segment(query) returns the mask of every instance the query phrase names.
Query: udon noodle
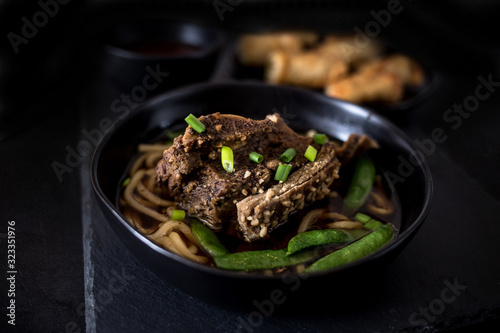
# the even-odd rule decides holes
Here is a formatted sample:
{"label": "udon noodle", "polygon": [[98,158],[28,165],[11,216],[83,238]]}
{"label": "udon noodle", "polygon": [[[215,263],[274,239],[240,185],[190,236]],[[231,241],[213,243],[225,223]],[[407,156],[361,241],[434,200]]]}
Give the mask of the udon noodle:
{"label": "udon noodle", "polygon": [[168,145],[154,144],[141,144],[138,148],[140,155],[133,164],[130,170],[130,178],[126,182],[125,188],[120,199],[120,204],[125,217],[131,225],[153,242],[178,255],[199,263],[207,263],[210,259],[200,248],[193,236],[190,227],[183,221],[172,220],[172,210],[176,208],[176,202],[162,198],[162,191],[155,183],[156,164],[161,158],[164,150],[168,148]]}

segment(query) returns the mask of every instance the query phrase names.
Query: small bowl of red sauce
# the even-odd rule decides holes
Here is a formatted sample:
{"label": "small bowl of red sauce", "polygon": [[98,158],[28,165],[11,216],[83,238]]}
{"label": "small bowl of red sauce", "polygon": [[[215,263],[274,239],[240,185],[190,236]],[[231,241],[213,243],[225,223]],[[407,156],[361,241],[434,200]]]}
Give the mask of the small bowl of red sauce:
{"label": "small bowl of red sauce", "polygon": [[219,52],[225,39],[224,33],[215,28],[188,22],[157,19],[138,19],[136,20],[117,23],[108,28],[104,35],[104,51],[105,55],[104,64],[104,72],[119,88],[127,90],[136,87],[141,87],[145,89],[135,89],[153,95],[161,91],[183,86],[192,83],[204,81],[209,79],[215,67]]}

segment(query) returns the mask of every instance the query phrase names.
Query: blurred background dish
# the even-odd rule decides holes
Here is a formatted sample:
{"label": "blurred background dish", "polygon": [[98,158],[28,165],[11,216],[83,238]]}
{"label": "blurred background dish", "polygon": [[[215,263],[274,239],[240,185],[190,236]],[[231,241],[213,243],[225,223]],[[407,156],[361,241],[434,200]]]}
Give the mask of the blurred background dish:
{"label": "blurred background dish", "polygon": [[161,75],[165,82],[162,82],[162,90],[166,90],[184,85],[209,79],[212,73],[224,40],[224,33],[212,27],[188,22],[158,19],[131,19],[116,23],[107,28],[104,39],[104,53],[103,69],[107,76],[118,86],[122,89],[129,90],[135,86],[143,84],[144,77],[149,73],[154,76],[151,72]]}
{"label": "blurred background dish", "polygon": [[358,35],[337,33],[322,34],[312,31],[284,30],[259,33],[244,33],[239,36],[235,46],[233,66],[233,77],[240,80],[256,80],[270,84],[295,86],[325,94],[330,97],[336,98],[357,104],[369,106],[380,112],[389,114],[393,111],[402,112],[410,109],[430,95],[435,85],[435,74],[428,68],[409,56],[388,48],[380,38],[372,38],[362,43]]}

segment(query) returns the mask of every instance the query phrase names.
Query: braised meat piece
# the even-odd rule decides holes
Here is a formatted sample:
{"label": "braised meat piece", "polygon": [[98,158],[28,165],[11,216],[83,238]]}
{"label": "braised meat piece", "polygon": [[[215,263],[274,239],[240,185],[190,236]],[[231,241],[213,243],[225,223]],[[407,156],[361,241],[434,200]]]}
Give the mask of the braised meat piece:
{"label": "braised meat piece", "polygon": [[280,222],[287,220],[289,214],[294,211],[302,209],[306,203],[310,203],[321,199],[330,192],[329,186],[338,175],[340,164],[336,156],[333,144],[327,143],[322,146],[314,162],[306,164],[290,175],[286,181],[275,185],[269,188],[263,193],[250,196],[236,203],[239,226],[246,241],[250,242],[257,239],[265,237],[268,233],[278,226]]}
{"label": "braised meat piece", "polygon": [[[243,237],[247,242],[266,237],[269,232],[286,219],[291,212],[302,208],[306,204],[322,198],[329,192],[329,186],[338,175],[340,164],[335,152],[336,146],[332,141],[320,146],[314,143],[313,139],[296,133],[286,125],[281,117],[277,114],[268,115],[264,120],[253,120],[238,116],[216,113],[198,118],[207,127],[204,132],[198,133],[189,126],[183,135],[176,138],[172,146],[164,152],[162,160],[157,164],[157,182],[167,188],[168,192],[178,204],[180,208],[186,210],[189,215],[195,216],[214,229],[221,228],[223,223],[237,223]],[[281,160],[280,156],[287,148],[295,148],[297,153],[291,162],[292,170],[287,180],[281,183],[273,179]],[[234,160],[234,172],[230,173],[224,170],[221,161],[221,146],[228,146],[233,150]],[[315,162],[309,162],[303,155],[309,144],[319,150]],[[253,150],[265,156],[262,163],[255,163],[249,159],[249,155]]]}
{"label": "braised meat piece", "polygon": [[344,142],[342,146],[337,146],[336,151],[337,155],[342,165],[344,165],[354,157],[362,153],[371,149],[375,149],[379,148],[378,143],[366,135],[351,134],[348,139]]}

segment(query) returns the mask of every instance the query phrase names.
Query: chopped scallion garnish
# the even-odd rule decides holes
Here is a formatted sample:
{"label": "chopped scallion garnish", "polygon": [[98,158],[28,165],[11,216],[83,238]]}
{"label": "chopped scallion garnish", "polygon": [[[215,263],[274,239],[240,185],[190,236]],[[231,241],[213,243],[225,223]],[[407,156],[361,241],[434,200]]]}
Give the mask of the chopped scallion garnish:
{"label": "chopped scallion garnish", "polygon": [[328,137],[324,134],[317,133],[319,134],[313,134],[313,139],[316,144],[322,145],[328,142]]}
{"label": "chopped scallion garnish", "polygon": [[249,158],[253,161],[257,163],[261,163],[262,162],[264,157],[260,154],[256,152],[252,152],[249,154]]}
{"label": "chopped scallion garnish", "polygon": [[296,154],[296,150],[293,148],[289,148],[283,153],[282,153],[280,157],[283,162],[289,163],[293,158]]}
{"label": "chopped scallion garnish", "polygon": [[309,145],[304,155],[309,161],[314,162],[317,154],[317,150],[313,147]]}
{"label": "chopped scallion garnish", "polygon": [[131,181],[131,178],[129,177],[125,179],[122,183],[122,187],[125,187],[129,185]]}
{"label": "chopped scallion garnish", "polygon": [[276,172],[275,177],[274,179],[280,181],[285,182],[291,170],[292,166],[291,164],[280,164]]}
{"label": "chopped scallion garnish", "polygon": [[205,126],[192,114],[191,114],[185,118],[185,120],[196,132],[200,133],[204,131],[205,131]]}
{"label": "chopped scallion garnish", "polygon": [[172,220],[181,221],[183,221],[185,218],[185,211],[183,210],[172,210],[172,217],[171,215]]}
{"label": "chopped scallion garnish", "polygon": [[234,171],[234,161],[233,152],[231,148],[226,146],[223,146],[221,150],[221,158],[223,167],[226,171],[230,173]]}

